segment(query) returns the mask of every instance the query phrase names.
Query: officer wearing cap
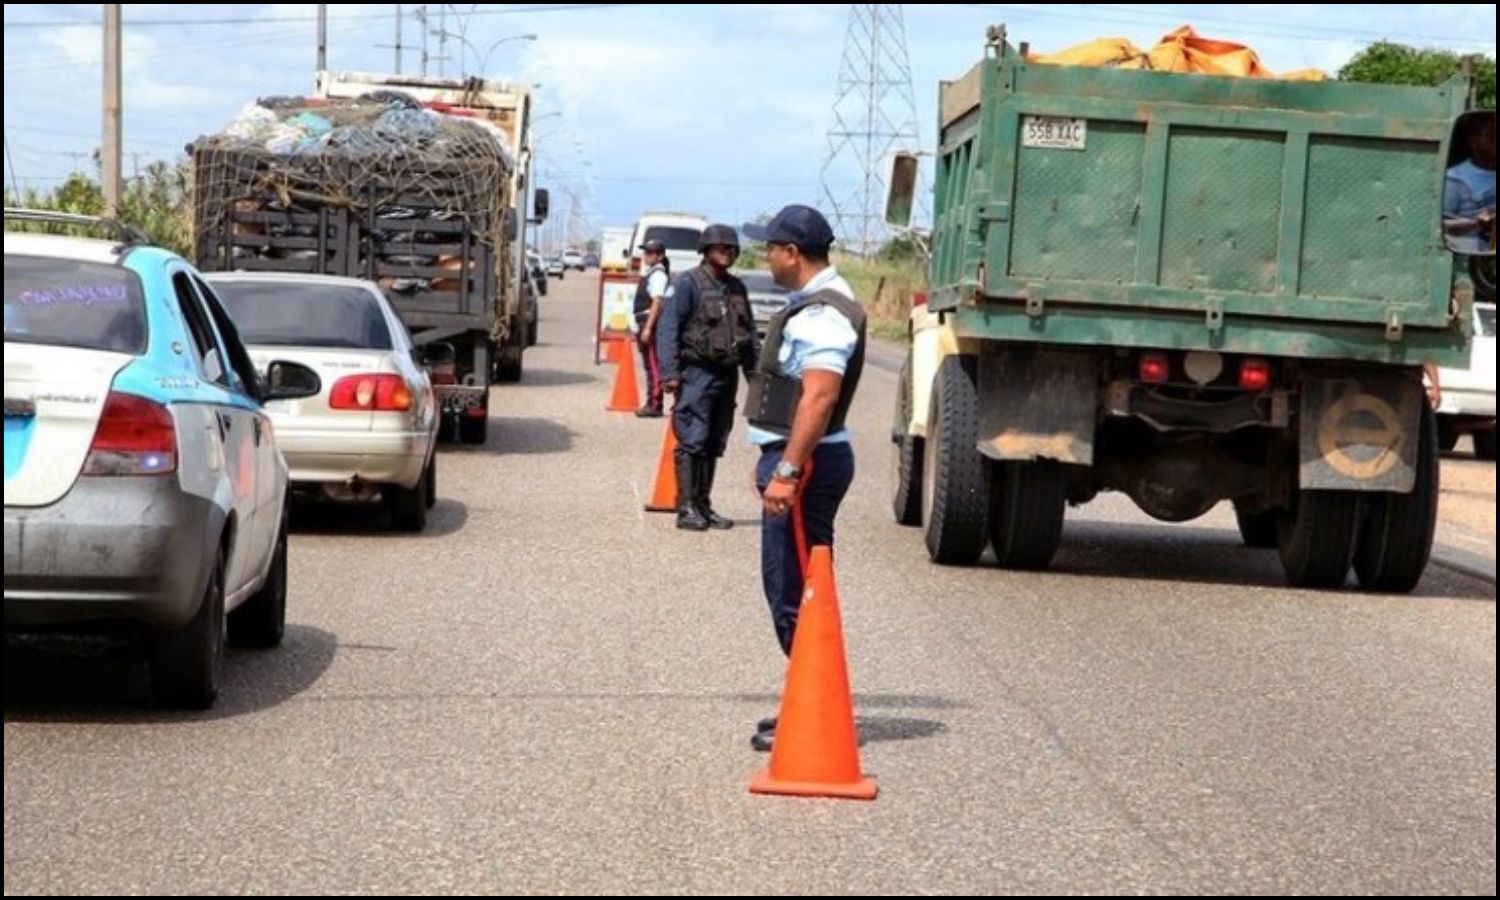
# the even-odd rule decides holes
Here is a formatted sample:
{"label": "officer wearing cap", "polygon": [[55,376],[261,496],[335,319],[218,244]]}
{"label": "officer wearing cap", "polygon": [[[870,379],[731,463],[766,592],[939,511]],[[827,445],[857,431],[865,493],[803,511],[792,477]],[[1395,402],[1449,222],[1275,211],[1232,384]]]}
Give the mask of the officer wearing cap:
{"label": "officer wearing cap", "polygon": [[739,239],[732,226],[717,224],[705,228],[698,241],[703,263],[677,276],[669,287],[656,328],[656,350],[664,389],[677,395],[673,410],[673,427],[678,444],[675,460],[678,489],[677,528],[698,531],[732,528],[733,522],[713,511],[710,500],[718,458],[723,455],[732,426],[740,368],[749,371],[755,363],[757,348],[756,331],[745,285],[728,271],[739,255]]}
{"label": "officer wearing cap", "polygon": [[651,418],[663,416],[663,391],[654,339],[655,331],[669,283],[670,268],[665,245],[661,240],[652,238],[640,245],[645,272],[638,284],[633,304],[634,317],[637,328],[637,338],[641,348],[648,390],[646,403],[635,412],[638,417]]}
{"label": "officer wearing cap", "polygon": [[[751,442],[761,450],[755,478],[763,500],[762,563],[763,584],[780,646],[789,657],[802,598],[804,568],[811,546],[834,544],[834,519],[854,476],[854,458],[845,421],[863,368],[866,317],[849,286],[831,263],[828,254],[835,235],[825,217],[812,207],[791,204],[764,226],[743,225],[746,236],[767,243],[767,263],[778,283],[792,290],[787,307],[770,322],[747,402]],[[775,718],[761,720],[751,743],[758,750],[770,750],[774,738]]]}

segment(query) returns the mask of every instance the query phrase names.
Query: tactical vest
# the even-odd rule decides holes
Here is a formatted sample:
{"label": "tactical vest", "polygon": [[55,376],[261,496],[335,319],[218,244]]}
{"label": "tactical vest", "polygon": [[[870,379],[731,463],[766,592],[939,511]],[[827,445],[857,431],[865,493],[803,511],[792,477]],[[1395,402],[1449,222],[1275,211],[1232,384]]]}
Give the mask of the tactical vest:
{"label": "tactical vest", "polygon": [[780,374],[780,353],[785,325],[792,318],[812,306],[827,305],[845,316],[857,332],[857,342],[842,378],[839,397],[826,429],[827,435],[842,430],[862,373],[866,342],[866,313],[857,302],[836,291],[824,289],[806,297],[776,315],[770,322],[756,371],[751,377],[746,416],[753,425],[776,434],[789,435],[802,394],[802,380]]}
{"label": "tactical vest", "polygon": [[665,267],[659,263],[649,268],[643,275],[638,284],[633,303],[633,309],[634,317],[640,325],[644,325],[649,313],[652,301],[648,288],[648,283],[651,275],[658,271],[665,271]]}
{"label": "tactical vest", "polygon": [[755,325],[749,305],[747,289],[738,278],[728,274],[721,284],[701,265],[688,271],[686,275],[694,284],[696,299],[681,333],[681,354],[684,361],[710,367],[733,367],[750,364],[756,337]]}

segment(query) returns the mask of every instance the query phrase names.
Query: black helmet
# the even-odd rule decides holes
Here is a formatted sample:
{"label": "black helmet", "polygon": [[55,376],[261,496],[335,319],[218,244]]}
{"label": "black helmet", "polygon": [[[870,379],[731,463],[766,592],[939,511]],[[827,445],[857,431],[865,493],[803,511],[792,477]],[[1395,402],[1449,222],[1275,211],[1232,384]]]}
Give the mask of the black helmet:
{"label": "black helmet", "polygon": [[712,224],[703,230],[699,239],[698,248],[701,253],[708,248],[717,245],[728,246],[738,250],[740,247],[738,235],[732,226],[724,224]]}

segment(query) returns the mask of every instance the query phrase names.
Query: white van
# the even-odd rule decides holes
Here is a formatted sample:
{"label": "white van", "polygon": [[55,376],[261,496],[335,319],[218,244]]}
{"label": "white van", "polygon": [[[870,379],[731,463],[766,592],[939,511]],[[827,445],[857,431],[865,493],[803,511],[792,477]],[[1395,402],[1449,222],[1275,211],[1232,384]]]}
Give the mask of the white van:
{"label": "white van", "polygon": [[698,250],[698,238],[709,223],[707,219],[699,215],[684,213],[662,212],[648,212],[642,214],[636,223],[630,244],[630,272],[639,273],[642,267],[640,246],[649,239],[661,240],[665,244],[671,271],[674,275],[696,266],[700,261]]}

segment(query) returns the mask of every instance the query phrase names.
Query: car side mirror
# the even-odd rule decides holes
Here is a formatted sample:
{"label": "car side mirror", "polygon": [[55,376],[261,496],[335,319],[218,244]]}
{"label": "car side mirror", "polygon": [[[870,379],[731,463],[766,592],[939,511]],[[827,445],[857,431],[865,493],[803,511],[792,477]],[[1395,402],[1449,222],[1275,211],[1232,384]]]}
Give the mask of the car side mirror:
{"label": "car side mirror", "polygon": [[300,399],[317,395],[321,390],[322,384],[320,376],[311,368],[302,364],[286,361],[274,361],[268,366],[263,402]]}
{"label": "car side mirror", "polygon": [[544,188],[537,188],[534,193],[533,206],[533,218],[534,222],[539,223],[546,220],[550,207],[550,198],[548,190]]}

